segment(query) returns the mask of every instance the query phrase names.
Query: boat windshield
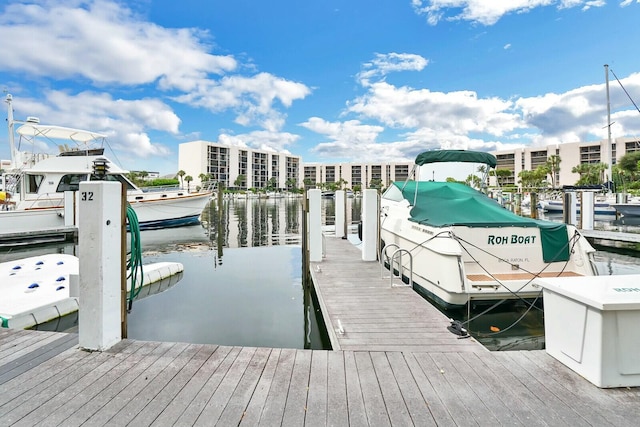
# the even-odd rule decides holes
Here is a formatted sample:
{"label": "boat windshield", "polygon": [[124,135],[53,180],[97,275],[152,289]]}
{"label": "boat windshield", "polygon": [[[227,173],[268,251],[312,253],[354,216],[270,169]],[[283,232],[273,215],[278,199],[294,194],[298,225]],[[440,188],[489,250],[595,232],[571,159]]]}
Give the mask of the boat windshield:
{"label": "boat windshield", "polygon": [[383,193],[382,198],[388,200],[396,201],[398,202],[404,200],[405,198],[403,194],[401,189],[394,185],[392,185]]}

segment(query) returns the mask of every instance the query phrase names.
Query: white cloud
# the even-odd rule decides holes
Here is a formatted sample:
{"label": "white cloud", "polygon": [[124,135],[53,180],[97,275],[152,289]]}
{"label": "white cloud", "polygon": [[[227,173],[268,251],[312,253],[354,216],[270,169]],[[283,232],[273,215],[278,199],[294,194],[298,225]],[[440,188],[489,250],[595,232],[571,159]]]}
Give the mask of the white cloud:
{"label": "white cloud", "polygon": [[285,132],[255,131],[245,134],[233,135],[224,133],[219,135],[217,142],[230,145],[268,151],[290,153],[288,147],[296,143],[300,139],[298,135]]}
{"label": "white cloud", "polygon": [[[235,122],[244,126],[256,126],[274,134],[282,128],[286,117],[282,110],[290,107],[294,101],[304,98],[312,92],[307,86],[267,73],[260,73],[250,76],[235,74],[242,67],[232,55],[214,55],[209,32],[193,28],[164,28],[137,15],[123,3],[100,0],[48,0],[31,4],[13,3],[0,9],[0,39],[7,41],[0,44],[0,57],[7,59],[0,62],[0,71],[27,76],[35,84],[31,87],[17,88],[16,107],[29,105],[32,110],[27,115],[40,115],[47,123],[80,127],[109,133],[115,146],[145,156],[166,156],[170,153],[163,145],[151,141],[149,131],[167,132],[177,136],[181,121],[168,104],[157,98],[145,97],[145,93],[165,93],[170,100],[217,113],[231,110],[235,115]],[[47,99],[41,106],[29,101],[29,92],[35,96],[36,92],[47,92]],[[49,87],[91,87],[90,91],[75,93],[70,89],[52,92]],[[116,92],[143,99],[113,99],[111,94]]]}
{"label": "white cloud", "polygon": [[310,93],[310,89],[303,84],[289,81],[272,75],[268,73],[260,73],[254,76],[233,76],[225,77],[217,81],[210,81],[204,82],[194,91],[175,97],[177,101],[194,106],[206,108],[213,112],[218,112],[231,109],[237,112],[236,122],[245,126],[255,123],[267,130],[274,131],[280,130],[284,122],[284,116],[274,109],[274,102],[279,101],[284,107],[290,107],[294,100],[305,98]]}
{"label": "white cloud", "polygon": [[474,91],[434,92],[427,89],[415,89],[408,87],[396,87],[385,82],[379,82],[370,86],[367,94],[352,101],[348,106],[348,111],[370,119],[375,119],[393,128],[421,128],[426,127],[438,130],[454,130],[459,133],[479,132],[497,136],[501,136],[522,126],[518,115],[510,111],[513,105],[510,101],[493,98],[478,98]]}
{"label": "white cloud", "polygon": [[420,15],[426,15],[429,25],[435,25],[444,20],[454,21],[459,20],[469,21],[485,25],[493,25],[505,15],[512,13],[525,13],[537,7],[555,6],[560,9],[582,6],[583,11],[590,8],[603,6],[607,3],[602,0],[511,0],[507,1],[487,0],[412,0],[412,5],[416,13]]}
{"label": "white cloud", "polygon": [[23,120],[28,116],[37,116],[43,124],[50,124],[90,130],[108,135],[110,147],[126,154],[142,157],[155,156],[166,156],[170,154],[170,150],[161,144],[151,142],[147,130],[177,133],[180,120],[167,105],[155,99],[145,99],[131,101],[113,98],[108,94],[85,91],[73,96],[61,91],[48,91],[43,93],[43,98],[35,99],[20,97],[14,98],[13,105],[16,112],[15,116],[16,120]]}
{"label": "white cloud", "polygon": [[363,65],[363,71],[358,74],[358,79],[362,85],[367,85],[373,77],[382,78],[391,72],[406,71],[422,71],[428,64],[428,60],[419,55],[403,53],[389,53],[387,54],[377,54],[373,60]]}
{"label": "white cloud", "polygon": [[134,85],[158,83],[162,89],[192,90],[202,79],[211,74],[222,74],[236,69],[238,64],[234,58],[226,55],[213,55],[207,52],[209,47],[202,41],[208,39],[208,33],[195,29],[168,29],[140,19],[133,15],[132,11],[117,3],[102,1],[80,1],[70,2],[61,0],[35,4],[10,4],[0,16],[0,39],[8,41],[0,45],[0,57],[12,59],[0,62],[0,69],[24,72],[34,75],[65,79],[81,77],[99,84]]}

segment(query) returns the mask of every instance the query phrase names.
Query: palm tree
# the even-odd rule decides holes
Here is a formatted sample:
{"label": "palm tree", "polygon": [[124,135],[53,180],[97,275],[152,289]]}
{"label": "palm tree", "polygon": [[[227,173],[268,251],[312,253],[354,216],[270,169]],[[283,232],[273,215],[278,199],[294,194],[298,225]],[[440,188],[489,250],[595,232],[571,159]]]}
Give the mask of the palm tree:
{"label": "palm tree", "polygon": [[555,189],[557,184],[557,179],[556,181],[557,176],[560,171],[560,167],[561,159],[559,155],[551,155],[548,159],[545,165],[551,177],[552,188]]}
{"label": "palm tree", "polygon": [[189,192],[190,183],[193,179],[194,178],[189,175],[186,175],[184,178],[184,179],[187,183],[187,191]]}
{"label": "palm tree", "polygon": [[181,187],[185,186],[184,185],[183,180],[183,178],[186,174],[187,173],[183,170],[179,170],[177,173],[177,175],[179,178],[181,183]]}

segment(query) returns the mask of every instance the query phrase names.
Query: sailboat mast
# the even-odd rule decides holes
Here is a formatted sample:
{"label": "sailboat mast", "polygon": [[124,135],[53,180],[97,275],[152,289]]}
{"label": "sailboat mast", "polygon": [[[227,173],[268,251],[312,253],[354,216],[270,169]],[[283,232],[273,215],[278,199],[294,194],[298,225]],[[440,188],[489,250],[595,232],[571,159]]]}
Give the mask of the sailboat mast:
{"label": "sailboat mast", "polygon": [[606,153],[607,165],[607,172],[606,181],[609,181],[609,177],[613,177],[612,168],[612,148],[611,125],[611,111],[610,104],[609,81],[609,68],[608,64],[604,64],[605,72],[606,89],[607,109],[607,123],[608,137]]}

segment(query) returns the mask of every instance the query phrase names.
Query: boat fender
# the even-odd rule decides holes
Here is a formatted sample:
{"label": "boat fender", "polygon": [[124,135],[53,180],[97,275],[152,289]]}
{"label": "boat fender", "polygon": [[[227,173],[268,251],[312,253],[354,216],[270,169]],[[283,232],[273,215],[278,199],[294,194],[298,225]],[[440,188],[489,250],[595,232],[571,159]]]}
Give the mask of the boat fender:
{"label": "boat fender", "polygon": [[469,335],[467,331],[463,326],[462,322],[461,322],[457,320],[450,319],[451,323],[452,324],[446,328],[451,332],[456,335],[458,335],[461,337],[468,337]]}

